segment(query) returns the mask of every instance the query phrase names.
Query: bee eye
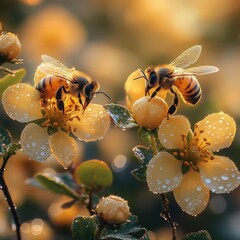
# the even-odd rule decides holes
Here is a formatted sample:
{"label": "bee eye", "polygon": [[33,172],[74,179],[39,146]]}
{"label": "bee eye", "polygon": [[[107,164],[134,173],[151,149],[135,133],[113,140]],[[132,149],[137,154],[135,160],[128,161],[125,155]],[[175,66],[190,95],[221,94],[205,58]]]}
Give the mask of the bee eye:
{"label": "bee eye", "polygon": [[89,84],[91,85],[87,85],[84,90],[85,96],[89,97],[90,96],[93,89],[93,85]]}
{"label": "bee eye", "polygon": [[150,75],[149,80],[149,84],[150,86],[154,86],[157,82],[157,76],[155,72],[152,72]]}

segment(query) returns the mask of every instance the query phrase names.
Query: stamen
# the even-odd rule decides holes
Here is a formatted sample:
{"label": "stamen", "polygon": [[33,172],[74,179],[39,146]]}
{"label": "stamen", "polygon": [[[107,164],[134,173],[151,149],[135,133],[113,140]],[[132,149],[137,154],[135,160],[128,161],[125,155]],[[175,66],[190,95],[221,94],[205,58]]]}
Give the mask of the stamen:
{"label": "stamen", "polygon": [[178,156],[178,152],[173,152],[173,154],[172,152],[173,156],[177,157]]}
{"label": "stamen", "polygon": [[182,152],[179,153],[179,154],[181,158],[184,158],[185,154]]}

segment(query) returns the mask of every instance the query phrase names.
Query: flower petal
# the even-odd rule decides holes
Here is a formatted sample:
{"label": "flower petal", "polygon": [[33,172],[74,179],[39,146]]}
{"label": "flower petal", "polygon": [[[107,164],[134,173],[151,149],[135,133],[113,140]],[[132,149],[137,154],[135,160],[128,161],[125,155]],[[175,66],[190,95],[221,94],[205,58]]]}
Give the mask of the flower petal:
{"label": "flower petal", "polygon": [[155,193],[164,193],[169,192],[176,188],[181,182],[182,180],[182,175],[183,177],[181,170],[182,162],[177,160],[170,154],[166,152],[160,152],[152,158],[149,163],[147,169],[146,173],[147,183],[150,190],[151,191]]}
{"label": "flower petal", "polygon": [[168,149],[172,149],[176,148],[183,149],[183,142],[182,135],[186,135],[189,133],[190,129],[190,124],[187,118],[181,115],[177,115],[175,116],[170,116],[169,119],[165,119],[162,123],[159,128],[158,136],[161,143],[164,147]]}
{"label": "flower petal", "polygon": [[49,137],[49,142],[51,150],[52,153],[60,164],[65,168],[69,167],[76,156],[77,149],[75,140],[66,133],[60,130],[53,134]]}
{"label": "flower petal", "polygon": [[38,119],[42,118],[42,117],[39,92],[33,87],[31,85],[24,83],[20,83],[11,86],[7,88],[3,94],[2,99],[2,101],[4,109],[9,116],[13,119],[15,119],[20,122],[29,122]]}
{"label": "flower petal", "polygon": [[110,119],[107,111],[103,107],[102,105],[96,104],[89,104],[89,105],[83,114],[79,112],[80,122],[79,120],[75,118],[71,121],[68,123],[69,127],[74,135],[79,139],[88,142],[97,140],[101,138],[105,135],[108,130],[110,126]]}
{"label": "flower petal", "polygon": [[240,174],[238,170],[233,161],[228,158],[229,157],[219,156],[214,156],[214,158],[212,161],[204,162],[199,163],[200,173],[202,180],[207,187],[213,192],[218,193],[227,193],[235,189],[235,188],[239,186],[240,182]]}
{"label": "flower petal", "polygon": [[206,207],[208,203],[209,199],[209,192],[208,188],[206,188],[202,182],[200,175],[196,171],[192,170],[191,169],[188,173],[184,174],[183,179],[179,187],[175,188],[173,192],[176,200],[181,209],[191,215],[195,216],[203,211]]}
{"label": "flower petal", "polygon": [[210,144],[210,145],[204,148],[212,151],[216,151],[230,146],[232,142],[236,132],[236,125],[234,119],[228,115],[222,112],[218,112],[220,113],[214,113],[209,115],[202,120],[197,123],[198,129],[203,131],[199,136],[199,142],[201,142],[205,137]]}
{"label": "flower petal", "polygon": [[40,162],[42,162],[46,160],[50,154],[50,148],[48,143],[48,139],[49,137],[46,128],[43,128],[34,123],[29,123],[31,124],[26,125],[21,134],[20,139],[21,146],[24,152],[28,155],[30,159]]}

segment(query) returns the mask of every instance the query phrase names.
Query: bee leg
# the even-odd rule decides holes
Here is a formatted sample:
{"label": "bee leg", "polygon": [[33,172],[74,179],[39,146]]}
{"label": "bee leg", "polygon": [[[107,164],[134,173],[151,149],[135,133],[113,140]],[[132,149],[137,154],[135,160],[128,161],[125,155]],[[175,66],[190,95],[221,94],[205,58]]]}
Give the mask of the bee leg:
{"label": "bee leg", "polygon": [[152,93],[149,101],[154,97],[155,97],[158,92],[159,92],[162,87],[163,86],[158,86],[160,87],[157,87],[153,93]]}
{"label": "bee leg", "polygon": [[64,86],[61,86],[56,93],[56,97],[58,109],[63,112],[64,115],[64,102],[62,100],[62,92],[63,90],[66,94],[66,88],[65,90]]}
{"label": "bee leg", "polygon": [[176,92],[171,88],[171,90],[170,88],[171,92],[175,95],[174,96],[173,104],[169,107],[167,115],[167,118],[169,118],[169,115],[172,115],[176,112],[178,104],[179,104],[178,96]]}
{"label": "bee leg", "polygon": [[[82,108],[84,108],[83,103],[81,98],[81,94],[82,93],[78,92],[78,98],[80,105],[81,103]],[[84,113],[84,110],[83,111]]]}

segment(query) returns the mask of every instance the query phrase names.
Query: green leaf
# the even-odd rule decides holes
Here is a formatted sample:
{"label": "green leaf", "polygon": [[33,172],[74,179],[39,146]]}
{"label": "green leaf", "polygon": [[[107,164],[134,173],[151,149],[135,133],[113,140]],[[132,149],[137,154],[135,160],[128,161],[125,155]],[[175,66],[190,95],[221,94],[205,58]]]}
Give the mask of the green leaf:
{"label": "green leaf", "polygon": [[182,172],[182,174],[187,174],[185,173],[189,172],[190,168],[190,165],[188,165],[182,164],[181,170]]}
{"label": "green leaf", "polygon": [[148,238],[147,230],[139,225],[137,216],[131,215],[128,220],[124,223],[119,225],[105,225],[105,226],[102,230],[100,235],[100,239],[105,240],[117,239],[122,240],[138,240],[142,239],[146,240],[150,240],[149,236]]}
{"label": "green leaf", "polygon": [[96,235],[99,227],[99,221],[96,215],[94,215],[90,217],[78,216],[73,220],[72,225],[72,239],[75,240],[94,240],[96,239]]}
{"label": "green leaf", "polygon": [[129,110],[123,106],[121,105],[110,103],[112,104],[107,104],[104,106],[110,115],[113,120],[114,124],[119,127],[125,129],[136,127],[139,125],[134,121],[134,120]]}
{"label": "green leaf", "polygon": [[7,148],[12,142],[12,138],[8,130],[0,128],[0,155],[3,155],[5,152]]}
{"label": "green leaf", "polygon": [[66,195],[74,199],[78,200],[79,198],[76,192],[75,192],[67,185],[64,182],[61,178],[53,174],[45,173],[46,174],[41,174],[39,173],[34,176],[37,181],[43,186],[47,189],[57,194]]}
{"label": "green leaf", "polygon": [[149,162],[153,157],[154,156],[153,152],[151,148],[146,148],[148,147],[137,145],[139,146],[135,146],[132,150],[135,156],[139,161],[141,163],[145,165],[146,166],[147,166]]}
{"label": "green leaf", "polygon": [[209,234],[206,230],[202,230],[197,232],[191,233],[190,233],[186,235],[181,239],[183,240],[212,240],[211,236]]}
{"label": "green leaf", "polygon": [[15,71],[14,70],[15,76],[13,76],[10,74],[9,74],[5,76],[1,79],[0,80],[0,96],[2,96],[3,92],[10,86],[15,84],[20,83],[26,74],[26,70],[22,68],[20,69],[19,69]]}
{"label": "green leaf", "polygon": [[131,174],[138,180],[142,182],[146,182],[146,167],[144,166],[140,166],[140,167],[131,171]]}
{"label": "green leaf", "polygon": [[140,127],[138,131],[138,137],[145,142],[150,145],[151,143],[151,137],[152,133],[151,135],[151,130],[144,127]]}

